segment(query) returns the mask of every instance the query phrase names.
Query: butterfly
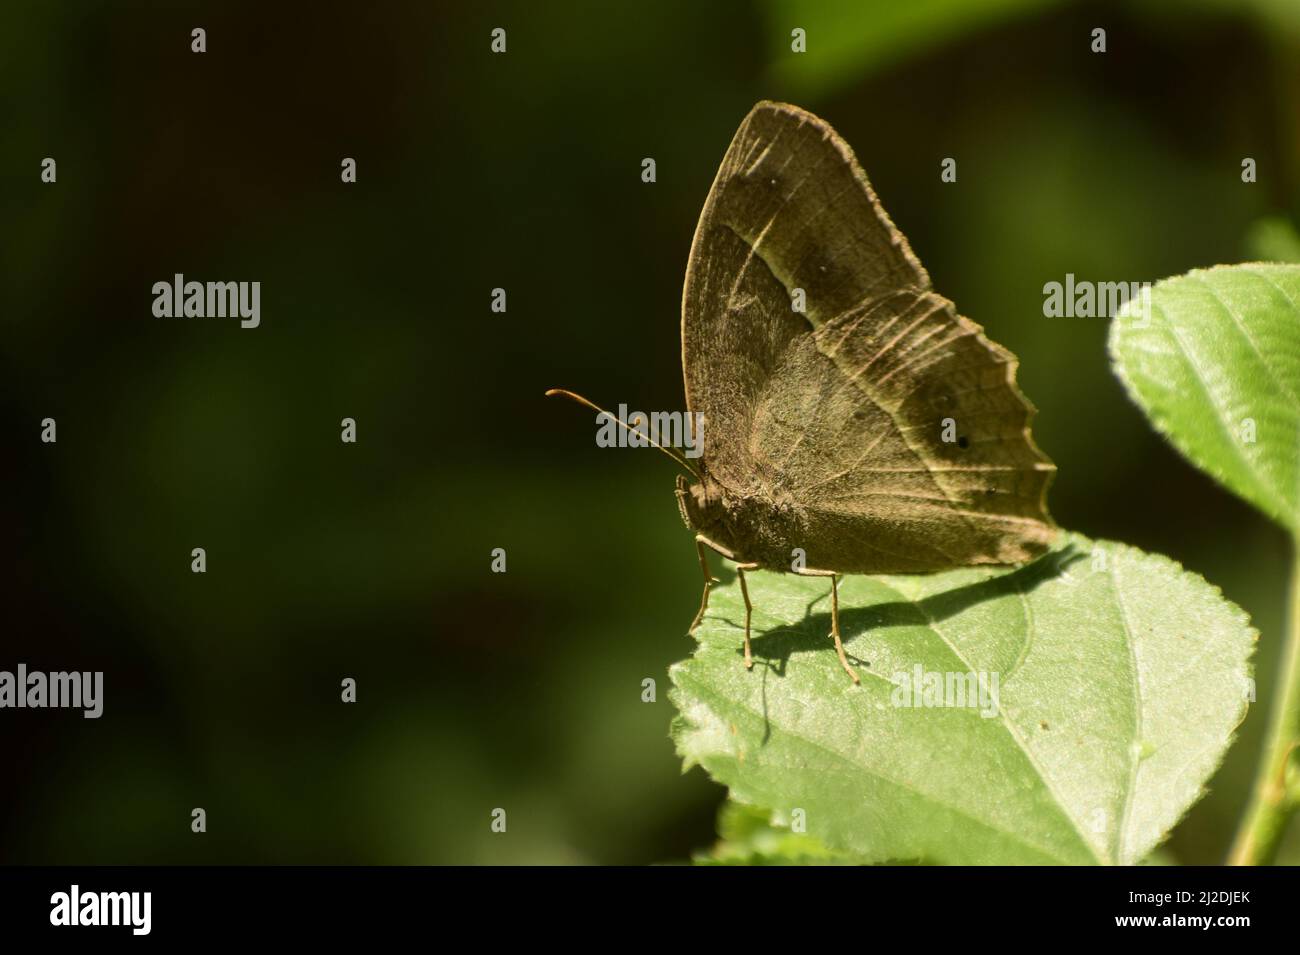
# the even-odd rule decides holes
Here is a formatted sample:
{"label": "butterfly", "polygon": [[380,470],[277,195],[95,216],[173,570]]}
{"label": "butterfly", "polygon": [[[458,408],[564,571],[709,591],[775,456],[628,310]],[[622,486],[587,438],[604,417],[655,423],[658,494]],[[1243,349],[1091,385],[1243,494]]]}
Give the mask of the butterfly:
{"label": "butterfly", "polygon": [[[745,606],[744,663],[752,669],[751,604],[745,573],[757,568],[831,578],[831,636],[841,666],[857,684],[860,679],[846,657],[839,625],[838,577],[844,574],[923,573],[973,565],[1015,565],[1044,554],[1059,532],[1046,509],[1046,493],[1055,469],[1030,436],[1031,405],[1014,383],[1018,361],[932,289],[928,275],[884,210],[850,148],[825,121],[798,107],[764,100],[745,117],[727,150],[701,213],[689,256],[683,295],[681,337],[688,421],[703,413],[702,455],[694,462],[654,441],[693,476],[677,479],[676,493],[683,522],[694,534],[705,587],[691,633],[703,620],[713,584],[706,551],[734,562]],[[569,391],[553,390],[595,409],[600,408]]]}

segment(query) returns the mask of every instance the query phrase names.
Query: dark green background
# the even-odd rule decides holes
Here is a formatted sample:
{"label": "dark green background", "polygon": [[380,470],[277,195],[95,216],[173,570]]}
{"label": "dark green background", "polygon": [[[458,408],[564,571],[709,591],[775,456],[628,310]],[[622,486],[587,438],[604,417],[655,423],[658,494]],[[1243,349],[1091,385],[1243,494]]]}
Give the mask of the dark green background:
{"label": "dark green background", "polygon": [[[0,862],[643,862],[680,860],[709,843],[722,791],[696,770],[683,777],[668,737],[667,665],[688,654],[700,572],[672,496],[674,468],[653,451],[597,449],[591,414],[541,397],[553,385],[646,410],[681,408],[678,326],[682,275],[698,212],[734,128],[758,98],[789,99],[822,115],[849,141],[941,291],[1022,359],[1020,383],[1041,410],[1034,431],[1060,469],[1050,506],[1061,525],[1173,555],[1248,609],[1260,630],[1260,703],[1267,703],[1282,616],[1286,537],[1185,463],[1153,434],[1107,368],[1104,319],[1045,319],[1041,286],[1051,280],[1141,281],[1262,254],[1249,238],[1260,219],[1300,212],[1300,13],[1294,3],[1147,2],[556,3],[6,3],[0,17],[3,446],[13,452],[0,522],[6,541],[0,668],[106,670],[105,716],[93,722],[70,712],[0,711]],[[1264,713],[1255,706],[1221,773],[1167,846],[1177,862],[1218,862],[1246,793]],[[153,318],[151,285],[178,272],[195,279],[262,281],[262,324]],[[339,183],[341,157],[357,158],[359,183]],[[58,445],[38,442],[44,416],[58,418]],[[788,52],[793,26],[808,29],[808,54]],[[508,574],[489,573],[491,548],[508,549]],[[488,52],[494,26],[508,29],[508,54]],[[492,808],[508,809],[508,834],[489,833]],[[357,418],[358,444],[339,442],[342,417]],[[1089,52],[1092,27],[1108,29],[1108,53]],[[38,180],[43,157],[58,159],[57,185]],[[939,162],[958,158],[958,183],[940,183]],[[192,807],[207,809],[209,832],[190,834]],[[359,703],[338,701],[345,676],[359,681]],[[1259,183],[1240,182],[1242,157],[1258,160]],[[207,548],[208,574],[189,572],[194,546]],[[192,27],[208,30],[208,53],[190,53]],[[508,313],[489,312],[495,286],[508,289]],[[658,703],[640,702],[643,678],[658,680]],[[645,156],[657,159],[658,182],[640,182]]]}

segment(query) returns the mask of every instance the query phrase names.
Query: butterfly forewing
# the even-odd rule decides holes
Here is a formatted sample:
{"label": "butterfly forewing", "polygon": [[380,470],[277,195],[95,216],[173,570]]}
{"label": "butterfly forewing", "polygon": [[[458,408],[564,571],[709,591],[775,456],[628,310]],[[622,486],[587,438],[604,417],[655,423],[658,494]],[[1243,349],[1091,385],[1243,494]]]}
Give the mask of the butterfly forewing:
{"label": "butterfly forewing", "polygon": [[[691,254],[683,302],[683,359],[688,408],[705,414],[704,470],[733,496],[770,503],[779,520],[755,529],[749,557],[768,564],[795,545],[806,550],[808,566],[843,572],[910,572],[981,563],[1018,563],[1043,552],[1055,533],[1044,502],[1053,467],[1028,435],[1032,408],[1014,384],[1015,359],[931,289],[928,276],[881,207],[847,145],[821,120],[795,107],[761,102],[745,120],[727,152],[701,216]],[[804,312],[793,309],[794,290],[803,290]]]}

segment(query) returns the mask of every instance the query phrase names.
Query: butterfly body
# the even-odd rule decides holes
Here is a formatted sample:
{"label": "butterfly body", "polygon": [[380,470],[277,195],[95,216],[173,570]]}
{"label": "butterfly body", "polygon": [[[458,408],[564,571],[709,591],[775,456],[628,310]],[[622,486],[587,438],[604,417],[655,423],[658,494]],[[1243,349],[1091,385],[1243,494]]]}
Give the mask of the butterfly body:
{"label": "butterfly body", "polygon": [[705,473],[704,480],[691,484],[683,477],[678,479],[677,494],[682,518],[688,528],[707,539],[711,548],[737,562],[771,570],[791,570],[790,549],[787,542],[801,538],[802,517],[797,503],[788,495],[745,494],[728,491]]}

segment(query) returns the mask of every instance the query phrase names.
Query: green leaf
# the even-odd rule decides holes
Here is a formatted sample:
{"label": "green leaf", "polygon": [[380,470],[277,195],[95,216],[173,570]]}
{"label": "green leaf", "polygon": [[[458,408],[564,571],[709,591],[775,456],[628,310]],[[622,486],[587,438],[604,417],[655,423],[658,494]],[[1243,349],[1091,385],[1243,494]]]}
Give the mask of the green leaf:
{"label": "green leaf", "polygon": [[805,833],[796,833],[773,817],[771,811],[730,801],[725,802],[719,814],[719,840],[708,853],[697,854],[693,861],[697,864],[726,865],[807,865],[857,864],[860,860],[838,856],[813,837]]}
{"label": "green leaf", "polygon": [[[735,583],[715,589],[693,658],[673,666],[674,739],[687,767],[699,764],[740,802],[767,808],[785,824],[801,809],[807,834],[836,854],[864,860],[968,864],[1055,863],[1134,863],[1144,858],[1199,796],[1246,711],[1247,663],[1255,637],[1244,613],[1200,578],[1167,559],[1120,545],[1064,535],[1060,547],[1015,572],[963,569],[928,576],[843,578],[840,587],[842,633],[863,683],[855,687],[839,666],[829,638],[828,580],[758,572],[748,576],[754,608],[754,670],[745,671],[741,654],[744,607]],[[953,681],[953,696],[927,701],[969,705],[912,706],[902,694],[919,669]],[[956,677],[976,673],[986,700],[958,701]]]}
{"label": "green leaf", "polygon": [[1253,222],[1245,237],[1245,245],[1251,257],[1262,261],[1292,263],[1300,263],[1300,236],[1290,221],[1282,217],[1266,217]]}
{"label": "green leaf", "polygon": [[1195,271],[1157,283],[1152,290],[1149,316],[1132,300],[1111,324],[1110,348],[1115,369],[1131,395],[1155,425],[1190,461],[1291,530],[1300,530],[1300,265],[1248,264]]}

